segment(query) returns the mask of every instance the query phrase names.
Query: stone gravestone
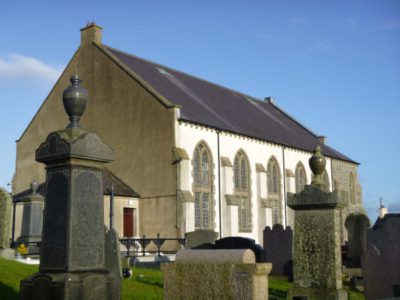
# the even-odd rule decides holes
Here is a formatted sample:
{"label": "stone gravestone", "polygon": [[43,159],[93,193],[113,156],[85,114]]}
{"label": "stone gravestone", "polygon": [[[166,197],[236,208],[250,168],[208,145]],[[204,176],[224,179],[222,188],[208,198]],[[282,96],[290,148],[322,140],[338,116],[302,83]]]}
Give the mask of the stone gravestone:
{"label": "stone gravestone", "polygon": [[369,218],[364,214],[358,213],[356,214],[351,214],[346,218],[345,225],[348,235],[348,243],[347,258],[354,262],[354,267],[360,267],[361,257],[363,256],[366,246],[366,233],[369,226],[370,228],[370,223]]}
{"label": "stone gravestone", "polygon": [[71,122],[66,129],[50,133],[45,141],[36,151],[36,161],[46,164],[46,194],[43,233],[39,272],[21,282],[20,299],[38,299],[42,300],[53,299],[85,299],[108,300],[121,298],[121,275],[116,273],[114,268],[108,265],[116,260],[107,257],[106,250],[110,255],[115,248],[112,242],[107,242],[104,226],[104,216],[102,178],[102,165],[113,160],[113,150],[94,133],[85,131],[80,128],[79,120],[85,109],[88,97],[87,91],[80,86],[80,79],[74,75],[71,79],[72,85],[63,92],[63,102]]}
{"label": "stone gravestone", "polygon": [[266,261],[271,262],[273,266],[271,273],[273,275],[288,276],[291,281],[293,274],[293,254],[292,256],[293,248],[293,232],[289,226],[284,229],[281,224],[275,224],[272,229],[269,226],[264,229],[263,234],[263,244],[266,254]]}
{"label": "stone gravestone", "polygon": [[314,175],[311,185],[307,185],[302,192],[295,194],[288,194],[288,206],[295,210],[294,247],[293,273],[294,277],[294,288],[289,291],[290,300],[292,296],[307,296],[308,298],[323,299],[347,299],[347,294],[342,288],[340,229],[340,208],[345,206],[345,198],[343,194],[336,191],[332,193],[324,192],[321,188],[323,184],[321,179],[321,175],[325,168],[326,161],[320,151],[320,147],[317,146],[312,157],[309,159],[310,167]]}
{"label": "stone gravestone", "polygon": [[12,199],[11,195],[4,188],[0,188],[0,257],[10,259],[14,258],[14,250],[9,248],[10,244],[10,235],[11,229],[10,225],[11,221]]}
{"label": "stone gravestone", "polygon": [[365,253],[362,259],[362,268],[365,293],[367,299],[400,299],[400,213],[392,214],[388,213],[382,218],[378,218],[376,222],[372,228],[367,230],[366,249]]}
{"label": "stone gravestone", "polygon": [[21,232],[21,236],[17,239],[17,243],[24,243],[28,248],[28,254],[39,254],[39,248],[35,245],[33,243],[41,242],[42,236],[43,217],[44,201],[44,197],[37,192],[38,184],[34,179],[31,184],[31,194],[21,199],[21,202],[23,206],[23,211]]}
{"label": "stone gravestone", "polygon": [[268,275],[272,267],[270,263],[255,263],[255,259],[254,252],[248,249],[241,249],[237,250],[182,250],[177,253],[175,263],[165,263],[161,264],[161,269],[164,274],[164,300],[172,299],[174,300],[185,299],[235,299],[239,300],[256,299],[268,299]]}

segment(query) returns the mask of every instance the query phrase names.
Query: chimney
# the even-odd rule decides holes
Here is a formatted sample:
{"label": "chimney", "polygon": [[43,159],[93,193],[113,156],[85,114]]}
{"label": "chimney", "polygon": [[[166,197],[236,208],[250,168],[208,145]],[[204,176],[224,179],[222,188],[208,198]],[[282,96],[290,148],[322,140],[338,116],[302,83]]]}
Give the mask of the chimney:
{"label": "chimney", "polygon": [[325,136],[318,136],[318,141],[323,144],[325,144],[327,140],[327,137]]}
{"label": "chimney", "polygon": [[87,23],[86,27],[85,27],[80,30],[81,32],[81,46],[86,46],[92,43],[93,42],[101,44],[102,36],[102,32],[103,28],[99,26],[93,21],[88,23]]}
{"label": "chimney", "polygon": [[388,213],[388,209],[382,204],[382,198],[380,198],[380,203],[379,214],[379,218],[382,218]]}
{"label": "chimney", "polygon": [[264,100],[266,102],[270,104],[274,103],[274,98],[270,96],[269,97],[265,97]]}

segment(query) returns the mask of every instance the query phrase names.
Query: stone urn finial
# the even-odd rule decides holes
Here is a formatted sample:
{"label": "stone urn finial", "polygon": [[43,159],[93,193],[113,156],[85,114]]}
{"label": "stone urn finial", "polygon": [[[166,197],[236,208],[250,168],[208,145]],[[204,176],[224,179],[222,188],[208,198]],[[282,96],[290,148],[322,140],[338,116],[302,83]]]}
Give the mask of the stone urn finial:
{"label": "stone urn finial", "polygon": [[71,84],[68,88],[64,90],[63,95],[63,101],[64,107],[69,117],[70,123],[66,128],[80,128],[80,119],[82,115],[85,110],[88,100],[88,92],[84,88],[80,86],[81,79],[77,75],[73,75],[70,80]]}
{"label": "stone urn finial", "polygon": [[37,183],[36,179],[33,179],[30,185],[30,186],[32,190],[32,195],[36,195],[37,193],[38,188],[39,186],[38,181]]}
{"label": "stone urn finial", "polygon": [[309,160],[309,164],[310,168],[314,175],[314,177],[312,180],[311,184],[314,185],[319,186],[323,185],[321,174],[324,172],[326,164],[326,158],[322,155],[320,146],[318,145],[317,145],[312,156]]}

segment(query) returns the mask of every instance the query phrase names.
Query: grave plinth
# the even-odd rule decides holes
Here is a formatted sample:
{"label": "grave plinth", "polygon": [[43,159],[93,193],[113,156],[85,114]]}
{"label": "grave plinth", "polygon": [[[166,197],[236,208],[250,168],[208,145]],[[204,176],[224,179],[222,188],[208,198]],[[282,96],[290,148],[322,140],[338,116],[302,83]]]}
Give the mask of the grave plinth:
{"label": "grave plinth", "polygon": [[331,193],[322,191],[321,186],[320,176],[325,168],[325,159],[321,154],[318,146],[310,160],[310,166],[314,174],[314,177],[311,185],[307,185],[302,192],[295,194],[288,194],[288,206],[295,210],[293,274],[295,287],[289,293],[290,297],[297,296],[308,296],[309,298],[326,299],[347,299],[347,294],[342,288],[340,229],[340,209],[345,206],[345,196],[343,192],[335,191]]}
{"label": "grave plinth", "polygon": [[36,151],[36,161],[46,164],[46,193],[41,255],[39,272],[21,282],[21,290],[20,299],[108,299],[120,299],[120,278],[115,272],[111,272],[107,269],[106,244],[106,233],[104,225],[104,214],[102,184],[102,164],[113,161],[113,150],[99,138],[97,134],[80,129],[79,120],[85,108],[88,96],[86,91],[80,85],[80,79],[74,75],[71,79],[72,86],[65,90],[63,96],[64,106],[70,118],[71,122],[66,129],[50,133],[46,140]]}

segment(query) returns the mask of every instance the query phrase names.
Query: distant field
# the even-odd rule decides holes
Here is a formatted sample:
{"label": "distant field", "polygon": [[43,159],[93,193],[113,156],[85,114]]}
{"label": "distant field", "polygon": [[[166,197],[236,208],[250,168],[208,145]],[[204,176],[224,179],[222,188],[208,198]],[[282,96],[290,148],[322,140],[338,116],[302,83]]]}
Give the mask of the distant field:
{"label": "distant field", "polygon": [[[161,271],[152,269],[138,268],[134,268],[132,279],[124,279],[122,289],[122,300],[141,299],[145,300],[158,299],[163,299],[163,276]],[[38,266],[23,264],[15,261],[2,259],[0,257],[0,299],[9,300],[18,299],[19,291],[19,285],[21,280],[38,271]],[[292,286],[292,284],[283,278],[269,277],[269,287],[270,299],[286,299],[286,293]],[[352,291],[350,294],[349,300],[360,300],[365,299],[362,293]]]}

